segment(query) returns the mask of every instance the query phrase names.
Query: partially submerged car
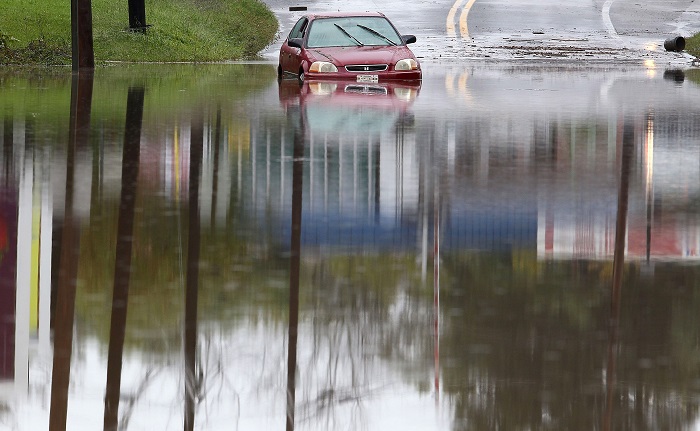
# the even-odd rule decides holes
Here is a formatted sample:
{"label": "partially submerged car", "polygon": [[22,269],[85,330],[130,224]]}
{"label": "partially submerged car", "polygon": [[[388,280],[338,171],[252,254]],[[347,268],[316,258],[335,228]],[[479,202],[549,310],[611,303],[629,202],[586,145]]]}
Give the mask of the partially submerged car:
{"label": "partially submerged car", "polygon": [[415,35],[401,35],[384,14],[375,12],[363,13],[335,13],[306,15],[299,19],[280,48],[278,71],[278,78],[293,77],[300,81],[311,80],[351,80],[356,82],[373,83],[389,80],[415,81],[421,79],[422,74],[419,62],[407,45],[416,41]]}

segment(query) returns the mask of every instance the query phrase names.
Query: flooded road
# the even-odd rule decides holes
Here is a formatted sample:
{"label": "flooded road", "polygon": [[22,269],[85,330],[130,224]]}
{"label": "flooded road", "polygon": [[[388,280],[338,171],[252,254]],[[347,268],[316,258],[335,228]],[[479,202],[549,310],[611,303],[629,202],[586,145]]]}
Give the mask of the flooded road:
{"label": "flooded road", "polygon": [[0,112],[0,426],[4,430],[278,430],[697,429],[700,425],[700,112],[700,89],[690,71],[629,67],[426,64],[421,86],[277,82],[274,62],[222,65],[120,66],[98,69],[93,78],[2,70]]}
{"label": "flooded road", "polygon": [[[306,13],[351,12],[380,10],[390,18],[400,33],[416,35],[418,42],[410,47],[421,61],[436,61],[461,64],[465,61],[490,61],[497,63],[505,61],[592,64],[638,65],[644,62],[654,62],[658,67],[675,68],[686,68],[697,64],[697,59],[685,52],[665,51],[664,40],[678,36],[689,38],[700,31],[700,7],[692,0],[588,0],[416,0],[408,4],[402,1],[348,0],[341,2],[326,0],[308,0],[296,2],[277,0],[263,0],[278,18],[280,25],[277,41],[260,54],[266,58],[276,62],[280,46],[297,20]],[[306,6],[306,11],[290,10]]]}

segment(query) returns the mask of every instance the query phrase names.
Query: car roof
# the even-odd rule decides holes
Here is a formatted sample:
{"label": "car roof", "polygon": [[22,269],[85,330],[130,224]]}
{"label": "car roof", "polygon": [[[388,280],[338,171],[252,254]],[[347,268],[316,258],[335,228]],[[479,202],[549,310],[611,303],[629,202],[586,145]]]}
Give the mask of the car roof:
{"label": "car roof", "polygon": [[364,16],[373,17],[382,17],[386,18],[385,14],[378,12],[366,11],[364,12],[336,12],[318,13],[314,13],[308,14],[305,16],[311,20],[319,18],[324,18],[347,17],[366,17]]}

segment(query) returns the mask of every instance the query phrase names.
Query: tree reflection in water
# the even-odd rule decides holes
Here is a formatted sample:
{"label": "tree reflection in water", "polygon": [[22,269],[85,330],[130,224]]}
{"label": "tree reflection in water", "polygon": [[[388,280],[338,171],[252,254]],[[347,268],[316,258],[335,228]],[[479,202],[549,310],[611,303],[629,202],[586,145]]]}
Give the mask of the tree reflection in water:
{"label": "tree reflection in water", "polygon": [[612,429],[613,422],[616,379],[617,353],[618,349],[621,300],[622,296],[622,286],[624,266],[627,220],[629,201],[629,189],[631,165],[634,145],[632,124],[625,124],[623,133],[622,152],[620,167],[620,176],[618,198],[616,226],[611,294],[611,306],[609,326],[607,362],[605,370],[606,401],[602,424],[602,430],[608,431]]}
{"label": "tree reflection in water", "polygon": [[137,193],[137,183],[140,163],[140,151],[144,96],[144,87],[129,88],[128,93],[121,175],[121,192],[117,230],[111,321],[110,325],[104,419],[104,430],[117,431],[119,423],[118,417],[121,392],[122,364],[126,328],[130,278],[132,270],[133,227]]}
{"label": "tree reflection in water", "polygon": [[75,169],[76,163],[75,156],[77,149],[87,146],[89,135],[93,85],[93,75],[90,71],[73,74],[71,89],[71,110],[67,152],[65,208],[63,228],[61,234],[61,241],[54,323],[54,355],[52,371],[51,401],[49,427],[51,431],[64,431],[66,427],[73,339],[76,288],[80,246],[80,222],[74,212],[75,186]]}
{"label": "tree reflection in water", "polygon": [[306,123],[302,113],[299,123],[294,129],[292,188],[292,204],[290,250],[289,289],[289,314],[287,346],[287,390],[286,431],[293,431],[295,427],[296,397],[297,354],[298,346],[299,310],[300,269],[301,257],[302,205],[304,162],[304,152]]}
{"label": "tree reflection in water", "polygon": [[203,151],[203,117],[197,112],[193,117],[191,133],[191,143],[189,199],[189,215],[187,258],[187,269],[185,299],[184,356],[185,360],[184,377],[184,395],[185,402],[184,425],[185,431],[192,431],[194,427],[196,402],[200,395],[201,379],[196,370],[196,360],[198,321],[199,274],[201,237],[199,196],[202,157]]}
{"label": "tree reflection in water", "polygon": [[696,267],[679,268],[673,263],[657,263],[653,274],[644,274],[644,262],[624,262],[628,218],[627,209],[635,139],[631,125],[625,123],[619,162],[618,217],[614,262],[579,259],[572,262],[541,261],[532,252],[512,250],[504,253],[456,252],[445,256],[443,269],[451,281],[446,288],[447,321],[441,342],[442,356],[453,359],[443,366],[446,397],[455,403],[455,430],[506,429],[609,429],[632,430],[683,429],[698,413],[697,388],[698,362],[686,353],[697,350],[697,344],[688,337],[698,336],[697,317],[691,325],[684,310],[697,308],[698,272]]}
{"label": "tree reflection in water", "polygon": [[[528,215],[546,212],[550,190],[564,194],[564,199],[588,199],[592,196],[567,189],[595,187],[617,175],[630,175],[630,203],[638,196],[638,152],[626,174],[612,167],[625,150],[611,125],[567,124],[560,117],[540,119],[553,142],[533,144],[532,159],[519,166],[517,151],[484,150],[480,145],[492,136],[480,127],[484,119],[470,116],[464,143],[457,141],[453,170],[445,169],[448,150],[440,146],[441,132],[434,123],[404,124],[407,140],[396,127],[383,136],[368,134],[343,140],[308,134],[275,110],[246,112],[255,103],[215,103],[201,107],[202,119],[178,113],[164,121],[161,112],[145,112],[141,162],[171,163],[139,174],[133,234],[128,319],[108,301],[127,252],[119,252],[122,195],[109,193],[105,172],[93,175],[90,221],[77,224],[69,204],[74,171],[69,163],[63,251],[80,241],[81,253],[77,271],[63,258],[60,267],[80,280],[75,300],[75,322],[65,318],[70,294],[61,283],[57,302],[52,423],[64,423],[68,383],[76,385],[76,405],[102,391],[85,382],[85,369],[104,368],[106,355],[78,355],[66,361],[71,344],[91,354],[110,345],[108,371],[117,371],[111,362],[122,361],[124,376],[107,379],[105,429],[121,395],[120,427],[162,419],[164,428],[244,429],[252,423],[300,429],[371,428],[389,402],[419,397],[423,409],[414,416],[448,415],[440,429],[682,429],[697,418],[699,273],[697,266],[657,262],[653,273],[641,271],[640,264],[630,260],[617,271],[607,257],[550,259],[538,255],[534,242],[523,245],[508,237],[503,246],[455,244],[455,228],[483,232],[476,222],[498,213],[499,190],[488,187],[501,180],[516,199],[536,188]],[[348,244],[318,243],[309,234],[353,234],[357,225],[337,227],[325,204],[338,205],[339,223],[358,224],[371,233]],[[123,109],[115,117],[98,120],[101,151],[121,148]],[[570,163],[574,151],[595,153],[608,161],[583,174],[586,163]],[[405,178],[393,178],[390,165],[405,169],[416,189],[391,190]],[[623,282],[624,300],[610,301],[613,274]],[[691,219],[696,215],[690,198],[671,211]],[[590,149],[566,141],[583,130],[592,141]],[[397,228],[393,237],[373,238],[387,221]],[[430,238],[442,254],[433,253],[433,281],[426,280],[430,267]],[[86,166],[109,169],[113,158],[87,161]],[[610,218],[615,199],[605,195],[606,208],[595,213]],[[123,321],[122,334],[110,331],[110,311],[115,322]],[[168,168],[178,176],[166,185],[159,175]],[[471,210],[487,216],[459,219]],[[506,209],[518,211],[528,195]],[[355,189],[362,205],[352,207]],[[489,195],[482,201],[468,199],[476,194]],[[414,155],[413,166],[400,157]],[[32,124],[41,131],[41,115]],[[521,177],[513,181],[514,163]],[[414,191],[417,202],[406,203]]]}

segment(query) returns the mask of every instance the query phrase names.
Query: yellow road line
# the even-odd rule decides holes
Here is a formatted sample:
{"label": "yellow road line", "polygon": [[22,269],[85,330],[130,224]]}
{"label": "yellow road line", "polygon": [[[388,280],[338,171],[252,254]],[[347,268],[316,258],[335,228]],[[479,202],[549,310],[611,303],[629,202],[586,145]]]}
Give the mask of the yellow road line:
{"label": "yellow road line", "polygon": [[460,18],[460,33],[463,38],[470,38],[469,33],[467,25],[467,16],[471,8],[476,0],[469,0],[462,11]]}
{"label": "yellow road line", "polygon": [[455,2],[452,7],[451,7],[447,16],[446,25],[448,36],[452,37],[456,37],[455,24],[454,19],[457,11],[461,5],[464,0],[455,0]]}

